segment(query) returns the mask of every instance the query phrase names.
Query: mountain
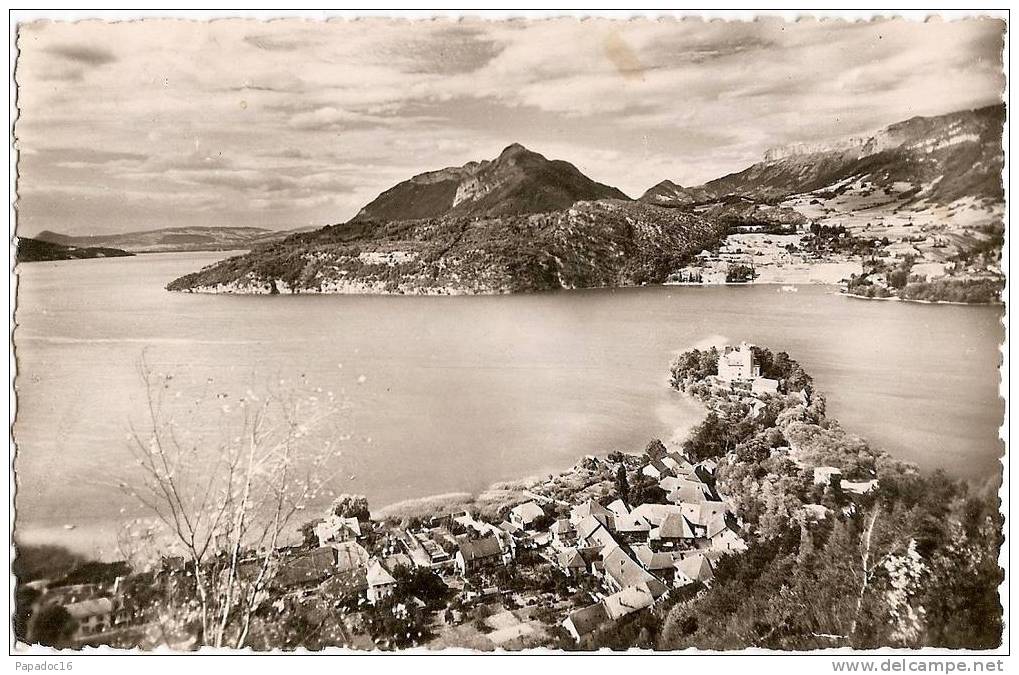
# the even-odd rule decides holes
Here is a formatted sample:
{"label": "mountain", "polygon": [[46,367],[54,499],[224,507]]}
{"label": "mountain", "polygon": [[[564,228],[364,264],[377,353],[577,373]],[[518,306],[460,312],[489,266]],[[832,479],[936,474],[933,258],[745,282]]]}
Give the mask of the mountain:
{"label": "mountain", "polygon": [[66,235],[50,231],[42,231],[34,237],[38,240],[66,246],[82,247],[101,246],[113,247],[133,252],[154,252],[246,249],[283,238],[301,230],[293,230],[284,232],[254,227],[209,227],[187,226],[104,235],[84,235],[80,236]]}
{"label": "mountain", "polygon": [[641,199],[647,203],[695,210],[710,218],[709,205],[723,202],[726,197],[736,196],[793,210],[818,227],[843,228],[854,237],[874,241],[910,244],[923,262],[949,264],[996,246],[1004,231],[1004,193],[1001,178],[1003,164],[1002,139],[1005,110],[1003,104],[931,117],[916,117],[891,125],[870,136],[855,137],[824,144],[800,144],[769,150],[762,161],[743,170],[692,188],[681,188],[667,181],[650,189]]}
{"label": "mountain", "polygon": [[[655,204],[672,205],[706,201],[733,194],[764,200],[780,200],[793,195],[826,189],[837,190],[847,181],[861,181],[880,189],[894,189],[901,193],[910,192],[909,197],[947,204],[961,198],[1004,199],[1000,176],[1003,160],[1001,145],[1004,105],[996,105],[974,110],[957,112],[935,117],[916,117],[889,126],[870,136],[844,139],[824,144],[797,144],[767,151],[763,160],[742,171],[719,178],[693,188],[680,188],[667,180],[651,189],[641,198]],[[910,189],[897,190],[904,183],[910,183]]]}
{"label": "mountain", "polygon": [[629,199],[620,190],[591,180],[570,163],[559,160],[550,160],[517,144],[511,144],[497,158],[420,174],[385,191],[367,205],[354,217],[353,221],[390,221],[424,219],[445,216],[470,216],[481,217],[540,213],[568,208],[578,201],[605,199]]}
{"label": "mountain", "polygon": [[176,291],[259,293],[313,292],[340,293],[410,293],[433,294],[496,293],[659,283],[703,249],[714,247],[725,234],[725,227],[692,213],[625,200],[580,201],[565,209],[536,214],[474,216],[456,215],[410,220],[354,221],[291,237],[219,263],[171,282],[166,288]]}
{"label": "mountain", "polygon": [[64,260],[131,256],[135,254],[120,249],[101,247],[79,247],[63,245],[31,238],[18,237],[17,241],[16,258],[17,263]]}

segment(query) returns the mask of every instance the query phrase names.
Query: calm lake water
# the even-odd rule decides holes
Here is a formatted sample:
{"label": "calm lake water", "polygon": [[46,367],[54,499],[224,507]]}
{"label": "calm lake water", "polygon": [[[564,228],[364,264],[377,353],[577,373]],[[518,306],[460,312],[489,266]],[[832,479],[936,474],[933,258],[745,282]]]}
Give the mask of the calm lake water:
{"label": "calm lake water", "polygon": [[19,270],[17,421],[18,534],[20,541],[53,541],[88,550],[109,541],[121,520],[144,512],[110,485],[132,463],[125,436],[131,422],[142,420],[144,388],[138,373],[142,350],[153,368],[197,381],[212,377],[216,387],[235,395],[266,381],[306,374],[311,384],[332,390],[351,405],[350,439],[334,489],[367,494],[373,507],[435,493],[479,490],[493,482],[554,471],[572,465],[581,455],[640,449],[652,438],[677,439],[703,414],[699,407],[667,387],[668,366],[675,353],[695,345],[746,340],[785,351],[802,362],[828,397],[830,413],[848,429],[903,458],[970,479],[997,475],[1002,447],[996,437],[1005,406],[998,396],[998,344],[1004,339],[999,308],[921,305],[853,300],[816,285],[783,294],[774,287],[662,287],[494,297],[230,296],[175,294],[162,290],[167,281],[221,258],[221,252],[27,264]]}

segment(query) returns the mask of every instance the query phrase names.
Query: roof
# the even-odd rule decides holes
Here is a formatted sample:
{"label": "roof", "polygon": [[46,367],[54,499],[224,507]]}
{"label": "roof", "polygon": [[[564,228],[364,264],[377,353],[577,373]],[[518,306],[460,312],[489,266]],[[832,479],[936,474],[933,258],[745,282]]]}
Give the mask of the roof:
{"label": "roof", "polygon": [[694,539],[696,537],[693,531],[693,527],[683,515],[678,513],[670,513],[665,518],[657,529],[657,538],[664,539]]}
{"label": "roof", "polygon": [[659,526],[670,513],[680,514],[683,513],[682,506],[671,504],[660,504],[646,503],[638,506],[632,511],[632,515],[639,517],[643,519],[652,525]]}
{"label": "roof", "polygon": [[112,612],[114,608],[113,600],[110,598],[94,598],[66,605],[65,610],[75,619],[85,619],[90,617],[108,614]]}
{"label": "roof", "polygon": [[651,529],[651,525],[638,514],[631,513],[623,517],[620,517],[615,520],[615,530],[620,533],[647,532]]}
{"label": "roof", "polygon": [[618,546],[617,542],[607,528],[596,522],[596,527],[592,528],[586,535],[579,537],[580,541],[587,547],[597,547],[601,548]]}
{"label": "roof", "polygon": [[561,568],[568,569],[586,569],[587,565],[583,557],[576,548],[570,547],[560,552],[558,558],[558,563]]}
{"label": "roof", "polygon": [[588,537],[600,528],[608,529],[608,525],[612,522],[607,516],[601,516],[589,515],[578,523],[576,529],[579,538],[584,539]]}
{"label": "roof", "polygon": [[530,522],[545,515],[543,509],[533,501],[530,501],[519,505],[511,509],[511,513],[515,515],[525,522]]}
{"label": "roof", "polygon": [[692,580],[704,582],[710,581],[713,577],[713,572],[707,558],[700,554],[697,554],[683,559],[677,564],[677,568],[684,574]]}
{"label": "roof", "polygon": [[467,561],[479,560],[501,555],[503,552],[502,543],[495,537],[487,537],[471,541],[467,540],[459,541],[459,550],[464,560]]}
{"label": "roof", "polygon": [[702,487],[692,485],[688,483],[681,485],[667,494],[667,500],[675,504],[686,503],[700,503],[709,500]]}
{"label": "roof", "polygon": [[357,568],[336,574],[330,577],[318,587],[319,591],[324,595],[334,597],[341,597],[353,594],[358,594],[367,590],[369,586],[364,568]]}
{"label": "roof", "polygon": [[629,510],[625,503],[620,499],[618,498],[605,507],[616,517],[624,516],[628,514]]}
{"label": "roof", "polygon": [[583,636],[594,632],[604,624],[610,620],[603,603],[600,603],[576,610],[568,615],[564,623],[570,622],[578,635]]}
{"label": "roof", "polygon": [[382,561],[383,566],[390,572],[394,572],[397,567],[413,568],[413,563],[410,557],[404,553],[398,553],[385,557]]}
{"label": "roof", "polygon": [[586,502],[572,507],[570,520],[575,522],[580,521],[591,515],[610,515],[610,511],[596,501],[592,500]]}
{"label": "roof", "polygon": [[624,550],[616,546],[604,558],[604,564],[605,574],[611,577],[618,587],[622,588],[648,582],[656,579],[623,551]]}
{"label": "roof", "polygon": [[384,567],[381,562],[377,558],[373,558],[367,566],[366,575],[367,582],[369,586],[381,586],[395,584],[396,580]]}
{"label": "roof", "polygon": [[616,593],[605,598],[604,603],[606,612],[610,619],[616,620],[636,611],[647,608],[654,604],[655,598],[646,584],[640,584],[622,589]]}
{"label": "roof", "polygon": [[[329,548],[318,548],[284,560],[278,573],[278,580],[285,585],[303,583],[311,581],[316,581],[328,575],[334,571],[333,564],[333,550]],[[365,555],[367,560],[367,551]]]}
{"label": "roof", "polygon": [[359,538],[362,535],[358,519],[354,517],[347,518],[338,516],[334,514],[330,514],[321,522],[315,525],[314,531],[321,545],[325,544],[336,539],[340,534],[347,533]]}
{"label": "roof", "polygon": [[370,557],[369,553],[361,545],[354,541],[331,543],[328,547],[335,552],[336,567],[338,571],[345,571],[359,567],[364,567],[367,563]]}
{"label": "roof", "polygon": [[674,568],[677,561],[677,555],[670,553],[653,551],[646,545],[639,545],[632,548],[636,558],[642,564],[644,568],[650,571],[664,570]]}
{"label": "roof", "polygon": [[567,534],[573,531],[574,529],[572,525],[568,519],[558,519],[549,530],[554,534]]}

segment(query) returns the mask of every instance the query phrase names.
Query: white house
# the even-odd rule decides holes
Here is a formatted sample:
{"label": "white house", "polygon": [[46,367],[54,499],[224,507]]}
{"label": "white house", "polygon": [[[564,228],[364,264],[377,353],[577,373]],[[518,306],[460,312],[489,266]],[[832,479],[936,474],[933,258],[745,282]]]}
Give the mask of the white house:
{"label": "white house", "polygon": [[530,501],[519,505],[511,509],[509,515],[510,522],[523,529],[531,529],[536,520],[544,516],[544,511],[535,501]]}
{"label": "white house", "polygon": [[813,481],[815,485],[819,485],[828,486],[833,484],[837,485],[841,484],[842,473],[839,468],[830,466],[820,466],[813,469]]}
{"label": "white house", "polygon": [[369,563],[367,567],[366,576],[368,586],[367,591],[367,598],[370,603],[375,604],[380,600],[392,595],[395,589],[397,583],[395,578],[385,568],[379,560],[373,558]]}
{"label": "white house", "polygon": [[751,380],[760,376],[760,367],[756,362],[751,345],[743,341],[738,347],[726,346],[719,355],[718,366],[718,377],[724,381]]}

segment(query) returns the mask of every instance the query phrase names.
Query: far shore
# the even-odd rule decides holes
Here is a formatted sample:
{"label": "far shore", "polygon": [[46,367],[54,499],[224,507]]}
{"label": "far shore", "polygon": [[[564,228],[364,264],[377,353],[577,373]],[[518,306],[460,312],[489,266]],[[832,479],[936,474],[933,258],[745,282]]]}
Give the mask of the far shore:
{"label": "far shore", "polygon": [[841,292],[839,295],[860,300],[885,301],[893,301],[920,304],[935,305],[981,306],[1004,306],[1005,302],[969,303],[965,302],[938,300],[929,300],[902,298],[898,296],[880,297],[871,297],[853,293],[845,292]]}

